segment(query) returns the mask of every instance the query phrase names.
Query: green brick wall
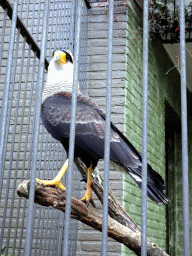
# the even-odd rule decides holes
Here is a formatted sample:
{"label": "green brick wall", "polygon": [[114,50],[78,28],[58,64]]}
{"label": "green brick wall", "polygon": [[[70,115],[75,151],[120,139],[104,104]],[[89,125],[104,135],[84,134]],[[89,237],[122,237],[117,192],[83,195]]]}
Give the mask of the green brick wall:
{"label": "green brick wall", "polygon": [[[165,102],[174,109],[175,113],[180,117],[180,76],[178,70],[175,68],[168,72],[174,65],[160,41],[154,38],[150,38],[149,43],[149,81],[148,104],[148,161],[154,169],[165,179],[166,175],[165,124]],[[142,22],[129,4],[128,9],[127,36],[126,63],[126,77],[125,122],[125,135],[141,153],[142,150],[142,56],[143,52],[142,47]],[[167,245],[167,232],[168,226],[177,224],[176,233],[182,235],[182,187],[180,161],[177,165],[177,174],[175,177],[176,187],[174,191],[177,195],[175,201],[170,204],[172,211],[176,216],[175,223],[167,224],[166,213],[166,207],[155,203],[148,199],[148,237],[166,251]],[[128,175],[124,174],[124,190],[123,194],[124,206],[139,226],[141,222],[141,191]],[[182,237],[177,237],[177,241],[179,245],[177,249],[177,254],[173,252],[169,255],[183,255],[183,246]],[[135,255],[123,245],[122,250],[122,255]],[[176,154],[180,154],[181,147],[177,145],[178,150],[173,153],[178,160]],[[189,153],[192,151],[189,143]],[[170,183],[169,186],[170,193],[172,189]]]}

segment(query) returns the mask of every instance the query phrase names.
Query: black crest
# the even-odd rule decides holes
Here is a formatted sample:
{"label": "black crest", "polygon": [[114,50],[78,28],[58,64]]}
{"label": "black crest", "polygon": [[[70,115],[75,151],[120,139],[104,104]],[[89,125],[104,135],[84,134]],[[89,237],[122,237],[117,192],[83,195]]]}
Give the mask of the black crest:
{"label": "black crest", "polygon": [[64,51],[66,54],[66,59],[70,61],[72,63],[73,63],[73,59],[70,53],[66,51]]}

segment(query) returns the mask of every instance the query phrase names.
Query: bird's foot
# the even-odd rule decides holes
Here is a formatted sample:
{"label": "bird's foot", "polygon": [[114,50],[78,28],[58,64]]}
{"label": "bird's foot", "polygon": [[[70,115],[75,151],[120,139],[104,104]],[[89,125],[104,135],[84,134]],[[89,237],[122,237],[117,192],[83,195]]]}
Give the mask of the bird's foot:
{"label": "bird's foot", "polygon": [[96,207],[96,206],[92,198],[92,191],[86,190],[85,196],[82,198],[81,197],[81,201],[87,204],[87,206],[91,203],[93,207],[97,208]]}
{"label": "bird's foot", "polygon": [[37,181],[43,183],[44,185],[53,186],[60,188],[60,189],[65,191],[66,190],[65,186],[61,183],[61,180],[66,171],[68,167],[68,159],[67,159],[64,164],[63,166],[57,175],[53,180],[41,180],[36,178]]}
{"label": "bird's foot", "polygon": [[52,180],[45,180],[37,179],[36,177],[36,181],[37,181],[44,184],[44,185],[53,186],[60,188],[60,189],[65,191],[66,190],[65,186],[60,182],[62,181],[55,178]]}

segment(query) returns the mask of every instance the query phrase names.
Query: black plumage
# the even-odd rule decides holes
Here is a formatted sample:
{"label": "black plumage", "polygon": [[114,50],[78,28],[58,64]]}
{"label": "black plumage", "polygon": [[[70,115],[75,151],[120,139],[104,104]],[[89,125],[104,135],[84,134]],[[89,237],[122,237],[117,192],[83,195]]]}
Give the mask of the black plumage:
{"label": "black plumage", "polygon": [[[88,97],[78,94],[77,101],[77,115],[76,122],[75,145],[75,156],[79,156],[88,168],[92,164],[93,169],[95,168],[99,160],[104,157],[104,147],[105,125],[105,113],[93,102]],[[41,108],[41,113],[42,121],[47,130],[53,137],[61,142],[67,153],[69,148],[70,117],[71,113],[71,102],[72,96],[71,92],[59,92],[46,98],[43,102]],[[140,188],[142,183],[142,161],[141,156],[137,150],[117,128],[111,121],[111,131],[110,154],[110,160],[123,167],[126,171],[138,185]],[[165,203],[169,200],[163,191],[165,189],[164,182],[161,176],[153,170],[149,164],[148,166],[147,191],[147,196],[157,203]]]}

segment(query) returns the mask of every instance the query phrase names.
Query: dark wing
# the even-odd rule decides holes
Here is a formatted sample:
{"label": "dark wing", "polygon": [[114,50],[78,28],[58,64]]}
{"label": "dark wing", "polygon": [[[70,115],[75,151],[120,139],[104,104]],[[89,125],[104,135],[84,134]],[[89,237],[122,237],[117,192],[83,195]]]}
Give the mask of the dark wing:
{"label": "dark wing", "polygon": [[[104,157],[104,148],[105,126],[105,114],[99,107],[88,98],[82,95],[78,95],[77,104],[76,130],[75,133],[75,146],[77,149],[86,151],[96,159],[100,159]],[[55,138],[59,140],[64,144],[64,141],[69,140],[71,107],[71,93],[62,92],[50,97],[45,100],[42,105],[42,117],[43,123],[47,129],[52,135]],[[124,168],[137,184],[141,187],[142,183],[142,160],[140,154],[135,148],[117,128],[112,122],[111,127],[110,160],[124,167]],[[163,202],[168,200],[166,196],[163,192],[164,188],[164,182],[160,175],[153,170],[149,164],[148,167],[148,196],[153,200],[157,202]]]}
{"label": "dark wing", "polygon": [[[113,142],[111,142],[110,150],[111,152],[111,156],[115,154],[115,158],[111,158],[111,160],[123,166],[124,168],[131,177],[137,184],[141,189],[142,185],[142,158],[140,154],[137,150],[128,140],[117,128],[111,121],[111,128],[115,133],[119,135],[120,141],[119,143]],[[152,169],[152,168],[148,163],[147,167],[148,171],[147,176],[147,195],[154,201],[158,203],[167,203],[169,200],[167,196],[163,192],[165,188],[164,183],[164,181],[160,175]],[[99,109],[95,103],[90,103],[95,110],[105,119],[105,114],[100,108]]]}
{"label": "dark wing", "polygon": [[[103,111],[94,103],[88,98],[80,94],[78,95],[77,104],[76,128],[75,135],[75,143],[76,147],[81,148],[92,154],[95,158],[99,159],[104,157],[104,148],[105,126],[105,115]],[[69,137],[70,126],[71,104],[71,93],[62,92],[54,95],[48,98],[43,102],[41,110],[41,114],[43,123],[46,128],[52,135],[56,139],[62,142]],[[136,151],[132,150],[135,148],[131,145],[125,144],[126,148],[122,150],[126,152],[126,159],[125,163],[122,163],[121,158],[122,153],[121,140],[121,133],[119,134],[115,131],[115,127],[111,122],[111,148],[110,159],[118,164],[123,165],[125,164],[131,167],[137,167],[140,161]]]}

